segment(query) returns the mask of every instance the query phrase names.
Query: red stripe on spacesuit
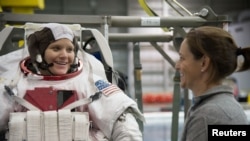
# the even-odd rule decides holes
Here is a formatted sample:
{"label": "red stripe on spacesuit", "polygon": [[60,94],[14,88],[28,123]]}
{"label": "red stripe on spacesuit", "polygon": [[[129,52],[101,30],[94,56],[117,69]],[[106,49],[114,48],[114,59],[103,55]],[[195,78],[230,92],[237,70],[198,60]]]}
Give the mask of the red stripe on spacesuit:
{"label": "red stripe on spacesuit", "polygon": [[110,85],[109,87],[103,89],[102,91],[104,95],[109,95],[114,93],[122,91],[118,88],[118,87],[114,85]]}

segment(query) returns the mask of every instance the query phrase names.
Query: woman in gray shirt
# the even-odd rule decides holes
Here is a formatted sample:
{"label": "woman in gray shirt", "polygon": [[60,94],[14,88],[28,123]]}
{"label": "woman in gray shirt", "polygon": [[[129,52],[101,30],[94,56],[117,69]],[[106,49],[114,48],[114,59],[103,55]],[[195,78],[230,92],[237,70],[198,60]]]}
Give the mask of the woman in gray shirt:
{"label": "woman in gray shirt", "polygon": [[[190,89],[194,96],[194,103],[188,111],[181,141],[208,141],[208,125],[217,125],[240,124],[248,124],[247,116],[241,106],[234,97],[233,92],[231,87],[222,84],[223,80],[234,72],[237,71],[244,71],[250,69],[250,48],[238,48],[230,34],[224,30],[217,27],[204,26],[189,30],[181,45],[179,52],[180,58],[176,64],[176,68],[180,73],[181,77],[181,81],[180,83],[181,87]],[[237,64],[237,57],[241,55],[245,58],[243,64]]]}

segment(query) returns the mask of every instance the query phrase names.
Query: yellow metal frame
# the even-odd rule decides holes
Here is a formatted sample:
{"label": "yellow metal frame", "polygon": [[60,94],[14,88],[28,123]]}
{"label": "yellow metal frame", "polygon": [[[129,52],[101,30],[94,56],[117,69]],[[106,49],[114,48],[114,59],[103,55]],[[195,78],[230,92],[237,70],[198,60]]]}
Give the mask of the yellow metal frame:
{"label": "yellow metal frame", "polygon": [[2,12],[2,8],[5,7],[10,7],[13,13],[28,13],[32,14],[35,8],[42,9],[46,8],[45,7],[44,0],[0,0],[0,5],[1,7],[0,9]]}

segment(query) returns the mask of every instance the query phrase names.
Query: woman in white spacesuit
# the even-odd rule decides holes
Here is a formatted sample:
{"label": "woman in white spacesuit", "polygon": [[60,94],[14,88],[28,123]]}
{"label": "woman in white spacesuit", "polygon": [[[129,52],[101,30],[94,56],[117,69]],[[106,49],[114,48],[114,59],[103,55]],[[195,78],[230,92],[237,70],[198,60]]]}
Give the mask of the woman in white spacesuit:
{"label": "woman in white spacesuit", "polygon": [[[14,81],[17,80],[15,87],[6,85],[6,91],[4,92],[5,100],[8,100],[7,93],[10,95],[16,95],[19,97],[24,99],[37,108],[42,111],[56,111],[63,108],[76,101],[87,98],[92,98],[90,103],[76,107],[73,111],[88,112],[92,125],[90,129],[90,140],[124,141],[142,141],[142,134],[137,123],[136,118],[137,117],[142,120],[143,116],[137,107],[137,104],[115,85],[110,83],[103,78],[93,73],[93,69],[90,61],[87,56],[87,52],[79,52],[78,42],[71,29],[65,25],[53,23],[44,24],[42,29],[28,36],[27,40],[28,50],[30,55],[22,60],[20,63],[20,74],[17,78],[15,75]],[[14,106],[13,108],[9,105],[15,105],[11,101],[3,103],[2,102],[1,107],[10,107],[12,108],[1,108],[0,122],[1,130],[4,130],[8,123],[9,113],[14,112],[26,111],[30,108],[25,107],[19,103]]]}

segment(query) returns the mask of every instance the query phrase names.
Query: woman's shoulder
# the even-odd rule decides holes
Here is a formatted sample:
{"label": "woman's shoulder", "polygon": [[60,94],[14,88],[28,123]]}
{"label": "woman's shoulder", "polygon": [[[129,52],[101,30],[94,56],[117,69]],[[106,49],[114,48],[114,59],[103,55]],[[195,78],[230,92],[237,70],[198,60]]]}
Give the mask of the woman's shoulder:
{"label": "woman's shoulder", "polygon": [[208,121],[214,123],[214,122],[219,123],[223,122],[224,123],[230,121],[232,122],[237,119],[242,118],[244,119],[245,117],[244,110],[240,104],[235,100],[232,99],[230,100],[223,99],[219,101],[216,100],[208,102],[203,105],[196,111],[196,115],[199,115],[206,118]]}

